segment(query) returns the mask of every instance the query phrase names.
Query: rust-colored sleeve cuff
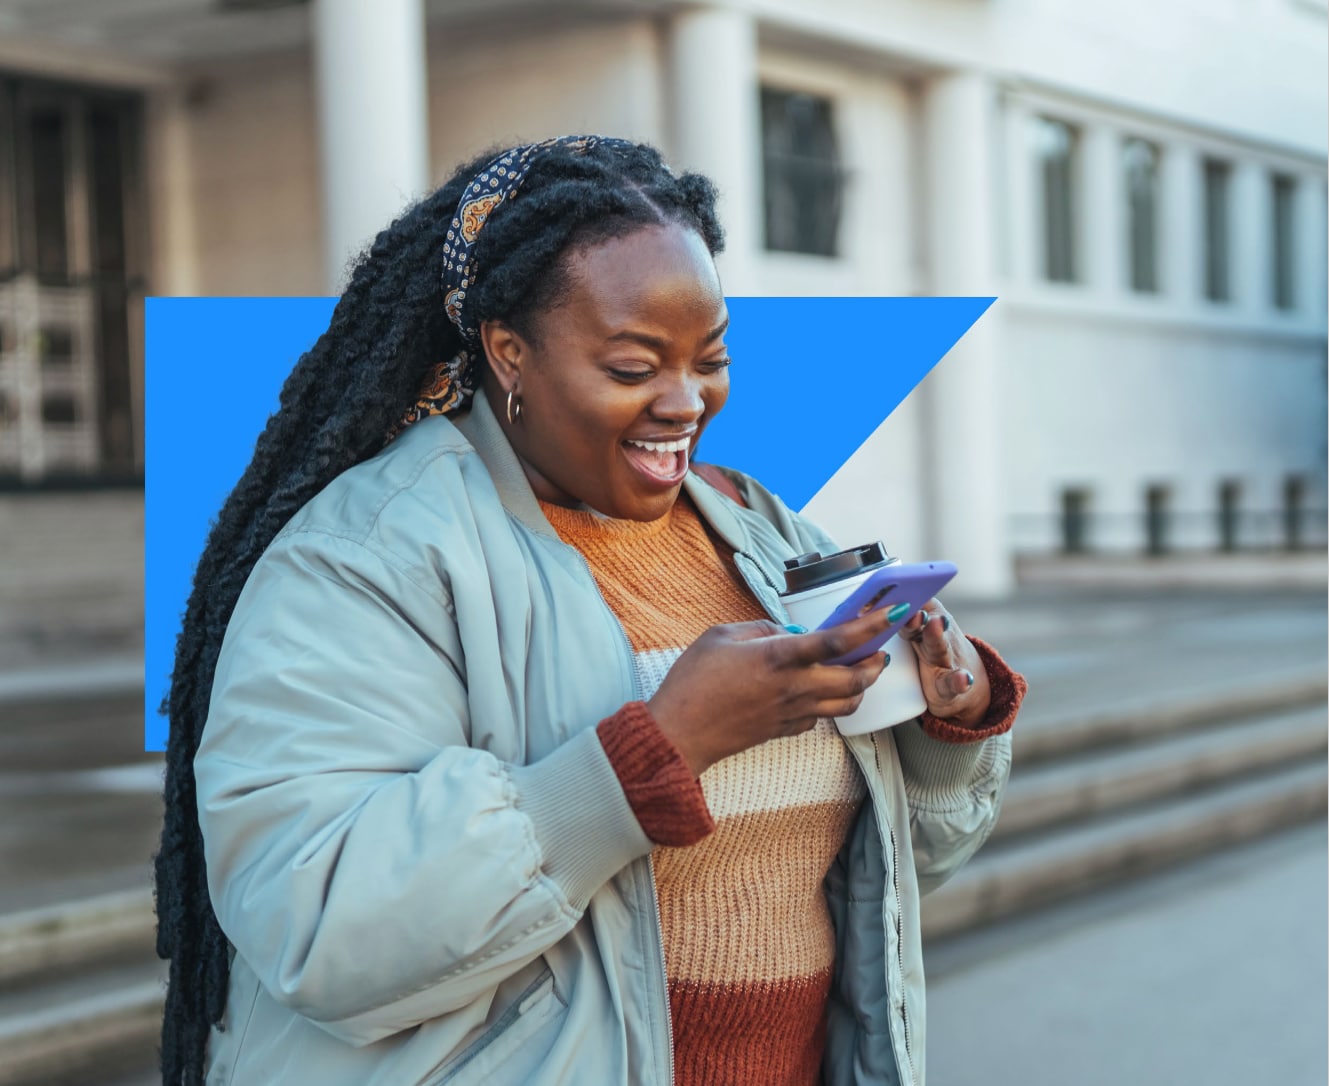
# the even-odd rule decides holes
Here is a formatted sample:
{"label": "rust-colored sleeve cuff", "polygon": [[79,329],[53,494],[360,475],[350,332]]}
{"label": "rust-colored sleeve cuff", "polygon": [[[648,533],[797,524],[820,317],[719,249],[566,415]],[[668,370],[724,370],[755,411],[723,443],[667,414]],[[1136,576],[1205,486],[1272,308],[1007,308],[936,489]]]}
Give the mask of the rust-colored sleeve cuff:
{"label": "rust-colored sleeve cuff", "polygon": [[597,726],[597,734],[630,804],[643,830],[651,840],[660,845],[680,847],[696,844],[716,829],[700,783],[693,775],[681,753],[660,729],[645,704],[639,701],[628,703]]}
{"label": "rust-colored sleeve cuff", "polygon": [[972,743],[1009,731],[1013,725],[1021,703],[1028,689],[1028,684],[1023,676],[1011,670],[995,649],[980,639],[966,635],[978,653],[988,676],[991,693],[990,705],[986,714],[975,726],[967,727],[948,720],[938,718],[926,710],[919,719],[925,733],[934,739],[952,743]]}

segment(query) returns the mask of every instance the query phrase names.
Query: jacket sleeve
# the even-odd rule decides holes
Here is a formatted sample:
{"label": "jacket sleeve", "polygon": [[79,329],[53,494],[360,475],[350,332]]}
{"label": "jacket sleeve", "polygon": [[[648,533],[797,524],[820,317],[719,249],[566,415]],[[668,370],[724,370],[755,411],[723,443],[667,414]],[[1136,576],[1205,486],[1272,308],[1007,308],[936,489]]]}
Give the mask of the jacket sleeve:
{"label": "jacket sleeve", "polygon": [[602,883],[652,847],[636,819],[594,728],[589,726],[540,761],[516,766],[472,746],[460,642],[423,629],[455,629],[448,597],[369,545],[323,533],[298,532],[279,538],[254,568],[229,623],[216,670],[210,712],[194,767],[210,894],[222,929],[274,998],[352,1045],[368,1044],[481,998],[568,933]]}
{"label": "jacket sleeve", "polygon": [[972,743],[945,742],[928,735],[917,719],[891,729],[901,764],[909,813],[913,856],[921,895],[931,892],[957,872],[988,838],[996,822],[1011,767],[1011,736],[1009,731]]}

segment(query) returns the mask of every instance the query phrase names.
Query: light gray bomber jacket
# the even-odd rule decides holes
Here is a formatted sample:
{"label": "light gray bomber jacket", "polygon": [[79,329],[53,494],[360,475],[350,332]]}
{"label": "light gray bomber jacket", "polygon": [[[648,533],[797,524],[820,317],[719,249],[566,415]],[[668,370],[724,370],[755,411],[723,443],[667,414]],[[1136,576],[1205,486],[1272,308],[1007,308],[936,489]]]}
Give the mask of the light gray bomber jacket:
{"label": "light gray bomber jacket", "polygon": [[[234,952],[225,1022],[209,1038],[208,1084],[350,1086],[464,1084],[667,1084],[672,1080],[671,1029],[650,849],[596,735],[595,724],[638,695],[628,642],[580,555],[552,531],[483,396],[464,417],[420,421],[377,456],[338,477],[292,519],[254,567],[230,621],[217,665],[209,716],[194,767],[212,902]],[[980,846],[993,825],[1011,761],[1008,735],[962,746],[934,741],[915,722],[846,741],[868,784],[868,798],[825,882],[838,946],[823,1074],[828,1085],[923,1086],[925,1041],[919,895],[944,881]],[[775,622],[787,621],[776,591],[784,558],[833,543],[749,479],[744,510],[692,475],[684,485],[702,515],[734,549],[738,569]]]}

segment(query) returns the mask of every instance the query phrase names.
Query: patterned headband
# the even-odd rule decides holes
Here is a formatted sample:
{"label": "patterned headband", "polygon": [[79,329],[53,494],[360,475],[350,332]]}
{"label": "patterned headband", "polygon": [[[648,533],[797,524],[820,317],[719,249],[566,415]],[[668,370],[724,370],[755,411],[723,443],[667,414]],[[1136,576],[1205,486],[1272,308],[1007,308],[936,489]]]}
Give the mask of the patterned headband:
{"label": "patterned headband", "polygon": [[464,189],[442,247],[445,314],[462,334],[463,346],[456,356],[434,366],[426,377],[418,399],[389,431],[389,442],[410,424],[431,415],[446,414],[467,405],[479,384],[477,364],[483,355],[478,324],[467,314],[466,297],[476,278],[475,248],[480,232],[495,209],[514,196],[535,161],[545,152],[556,147],[582,154],[598,145],[633,146],[627,141],[597,136],[564,136],[512,148],[492,159]]}

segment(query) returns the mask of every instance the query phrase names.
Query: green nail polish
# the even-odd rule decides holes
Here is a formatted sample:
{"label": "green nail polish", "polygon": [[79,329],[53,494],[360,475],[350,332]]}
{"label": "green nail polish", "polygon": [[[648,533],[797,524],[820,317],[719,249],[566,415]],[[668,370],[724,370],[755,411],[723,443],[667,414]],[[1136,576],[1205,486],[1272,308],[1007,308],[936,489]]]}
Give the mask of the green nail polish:
{"label": "green nail polish", "polygon": [[893,623],[898,621],[909,613],[912,606],[908,603],[900,603],[890,609],[887,616],[889,621]]}

